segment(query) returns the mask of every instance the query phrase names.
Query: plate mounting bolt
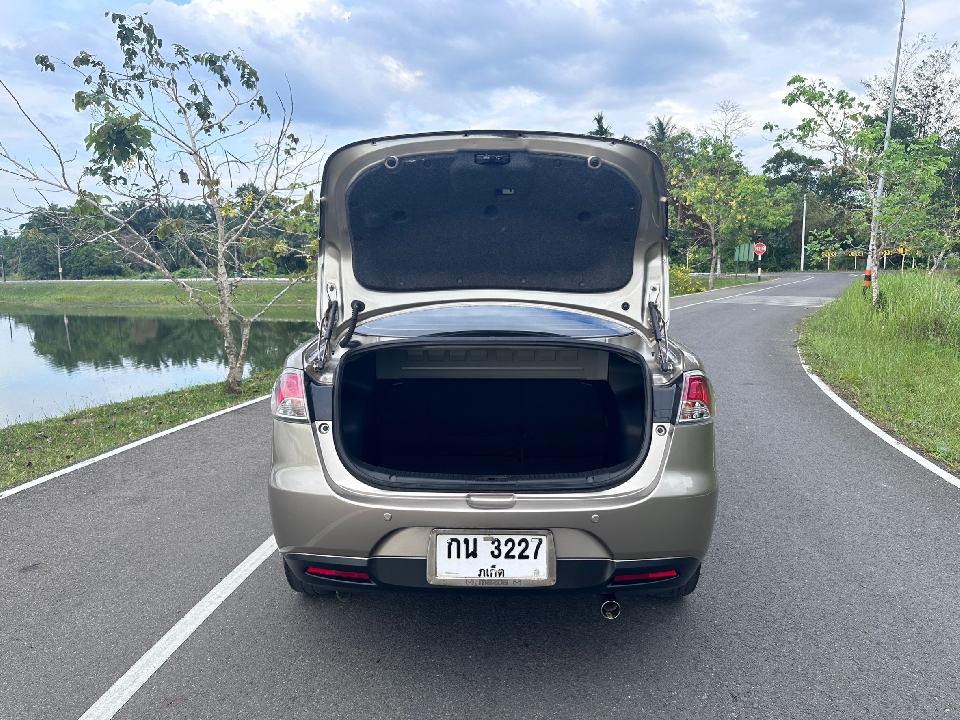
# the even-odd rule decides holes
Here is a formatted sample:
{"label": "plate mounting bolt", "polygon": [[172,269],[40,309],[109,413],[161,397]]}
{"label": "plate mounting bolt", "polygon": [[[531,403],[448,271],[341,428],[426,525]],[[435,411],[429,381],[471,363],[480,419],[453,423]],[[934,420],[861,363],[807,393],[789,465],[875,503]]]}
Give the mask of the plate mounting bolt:
{"label": "plate mounting bolt", "polygon": [[600,515],[595,514],[591,516],[591,522],[596,523],[598,523],[600,519]]}
{"label": "plate mounting bolt", "polygon": [[384,513],[383,517],[385,521],[390,521],[392,518],[392,514],[388,512]]}
{"label": "plate mounting bolt", "polygon": [[656,429],[656,433],[661,436],[665,435],[667,431],[664,425],[658,425]]}

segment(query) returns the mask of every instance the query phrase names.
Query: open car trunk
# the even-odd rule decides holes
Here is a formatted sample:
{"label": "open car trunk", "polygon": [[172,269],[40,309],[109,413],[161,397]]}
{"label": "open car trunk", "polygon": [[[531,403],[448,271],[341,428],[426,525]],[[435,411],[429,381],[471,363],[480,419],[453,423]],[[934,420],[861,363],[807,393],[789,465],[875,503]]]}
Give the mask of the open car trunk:
{"label": "open car trunk", "polygon": [[373,485],[414,490],[592,491],[618,483],[634,471],[646,456],[651,430],[651,379],[644,361],[588,342],[479,342],[464,344],[410,342],[354,351],[342,359],[335,397],[336,441],[341,458],[358,476]]}

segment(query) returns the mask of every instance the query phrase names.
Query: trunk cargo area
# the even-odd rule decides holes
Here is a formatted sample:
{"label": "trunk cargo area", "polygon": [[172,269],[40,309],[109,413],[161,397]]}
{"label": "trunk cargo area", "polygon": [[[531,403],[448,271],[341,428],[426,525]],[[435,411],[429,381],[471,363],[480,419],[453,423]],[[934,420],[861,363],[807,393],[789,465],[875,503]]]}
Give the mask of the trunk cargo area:
{"label": "trunk cargo area", "polygon": [[338,383],[338,451],[361,478],[373,484],[414,489],[445,490],[483,489],[590,490],[613,484],[645,456],[650,434],[650,380],[646,365],[613,351],[573,344],[426,345],[421,343],[361,351],[345,358]]}

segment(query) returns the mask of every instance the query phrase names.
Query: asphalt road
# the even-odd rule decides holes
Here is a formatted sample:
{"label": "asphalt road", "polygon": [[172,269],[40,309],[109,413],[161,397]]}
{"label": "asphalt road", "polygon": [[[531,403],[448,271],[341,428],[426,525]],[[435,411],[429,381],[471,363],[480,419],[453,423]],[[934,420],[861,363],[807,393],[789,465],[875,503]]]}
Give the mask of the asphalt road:
{"label": "asphalt road", "polygon": [[[670,331],[704,359],[718,397],[717,439],[722,495],[714,540],[697,592],[680,603],[626,597],[619,621],[603,621],[593,597],[511,598],[370,594],[341,599],[306,599],[287,590],[274,557],[259,567],[130,699],[117,718],[395,718],[399,717],[950,718],[960,716],[960,492],[891,448],[845,414],[812,383],[797,362],[794,328],[798,320],[853,280],[839,275],[785,277],[757,292],[742,287],[677,299]],[[195,426],[0,501],[0,718],[78,718],[181,617],[271,533],[264,488],[269,466],[270,422],[265,402]]]}

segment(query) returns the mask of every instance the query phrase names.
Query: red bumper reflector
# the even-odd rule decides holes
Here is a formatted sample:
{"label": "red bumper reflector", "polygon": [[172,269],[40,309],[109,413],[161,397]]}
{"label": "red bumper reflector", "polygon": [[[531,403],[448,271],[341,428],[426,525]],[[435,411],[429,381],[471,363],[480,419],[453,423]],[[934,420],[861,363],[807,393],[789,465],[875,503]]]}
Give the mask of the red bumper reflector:
{"label": "red bumper reflector", "polygon": [[657,580],[670,579],[678,576],[678,572],[674,570],[661,571],[615,576],[613,582],[618,583],[652,581]]}
{"label": "red bumper reflector", "polygon": [[362,572],[337,570],[317,567],[307,567],[305,572],[311,575],[343,579],[370,581],[369,574]]}

